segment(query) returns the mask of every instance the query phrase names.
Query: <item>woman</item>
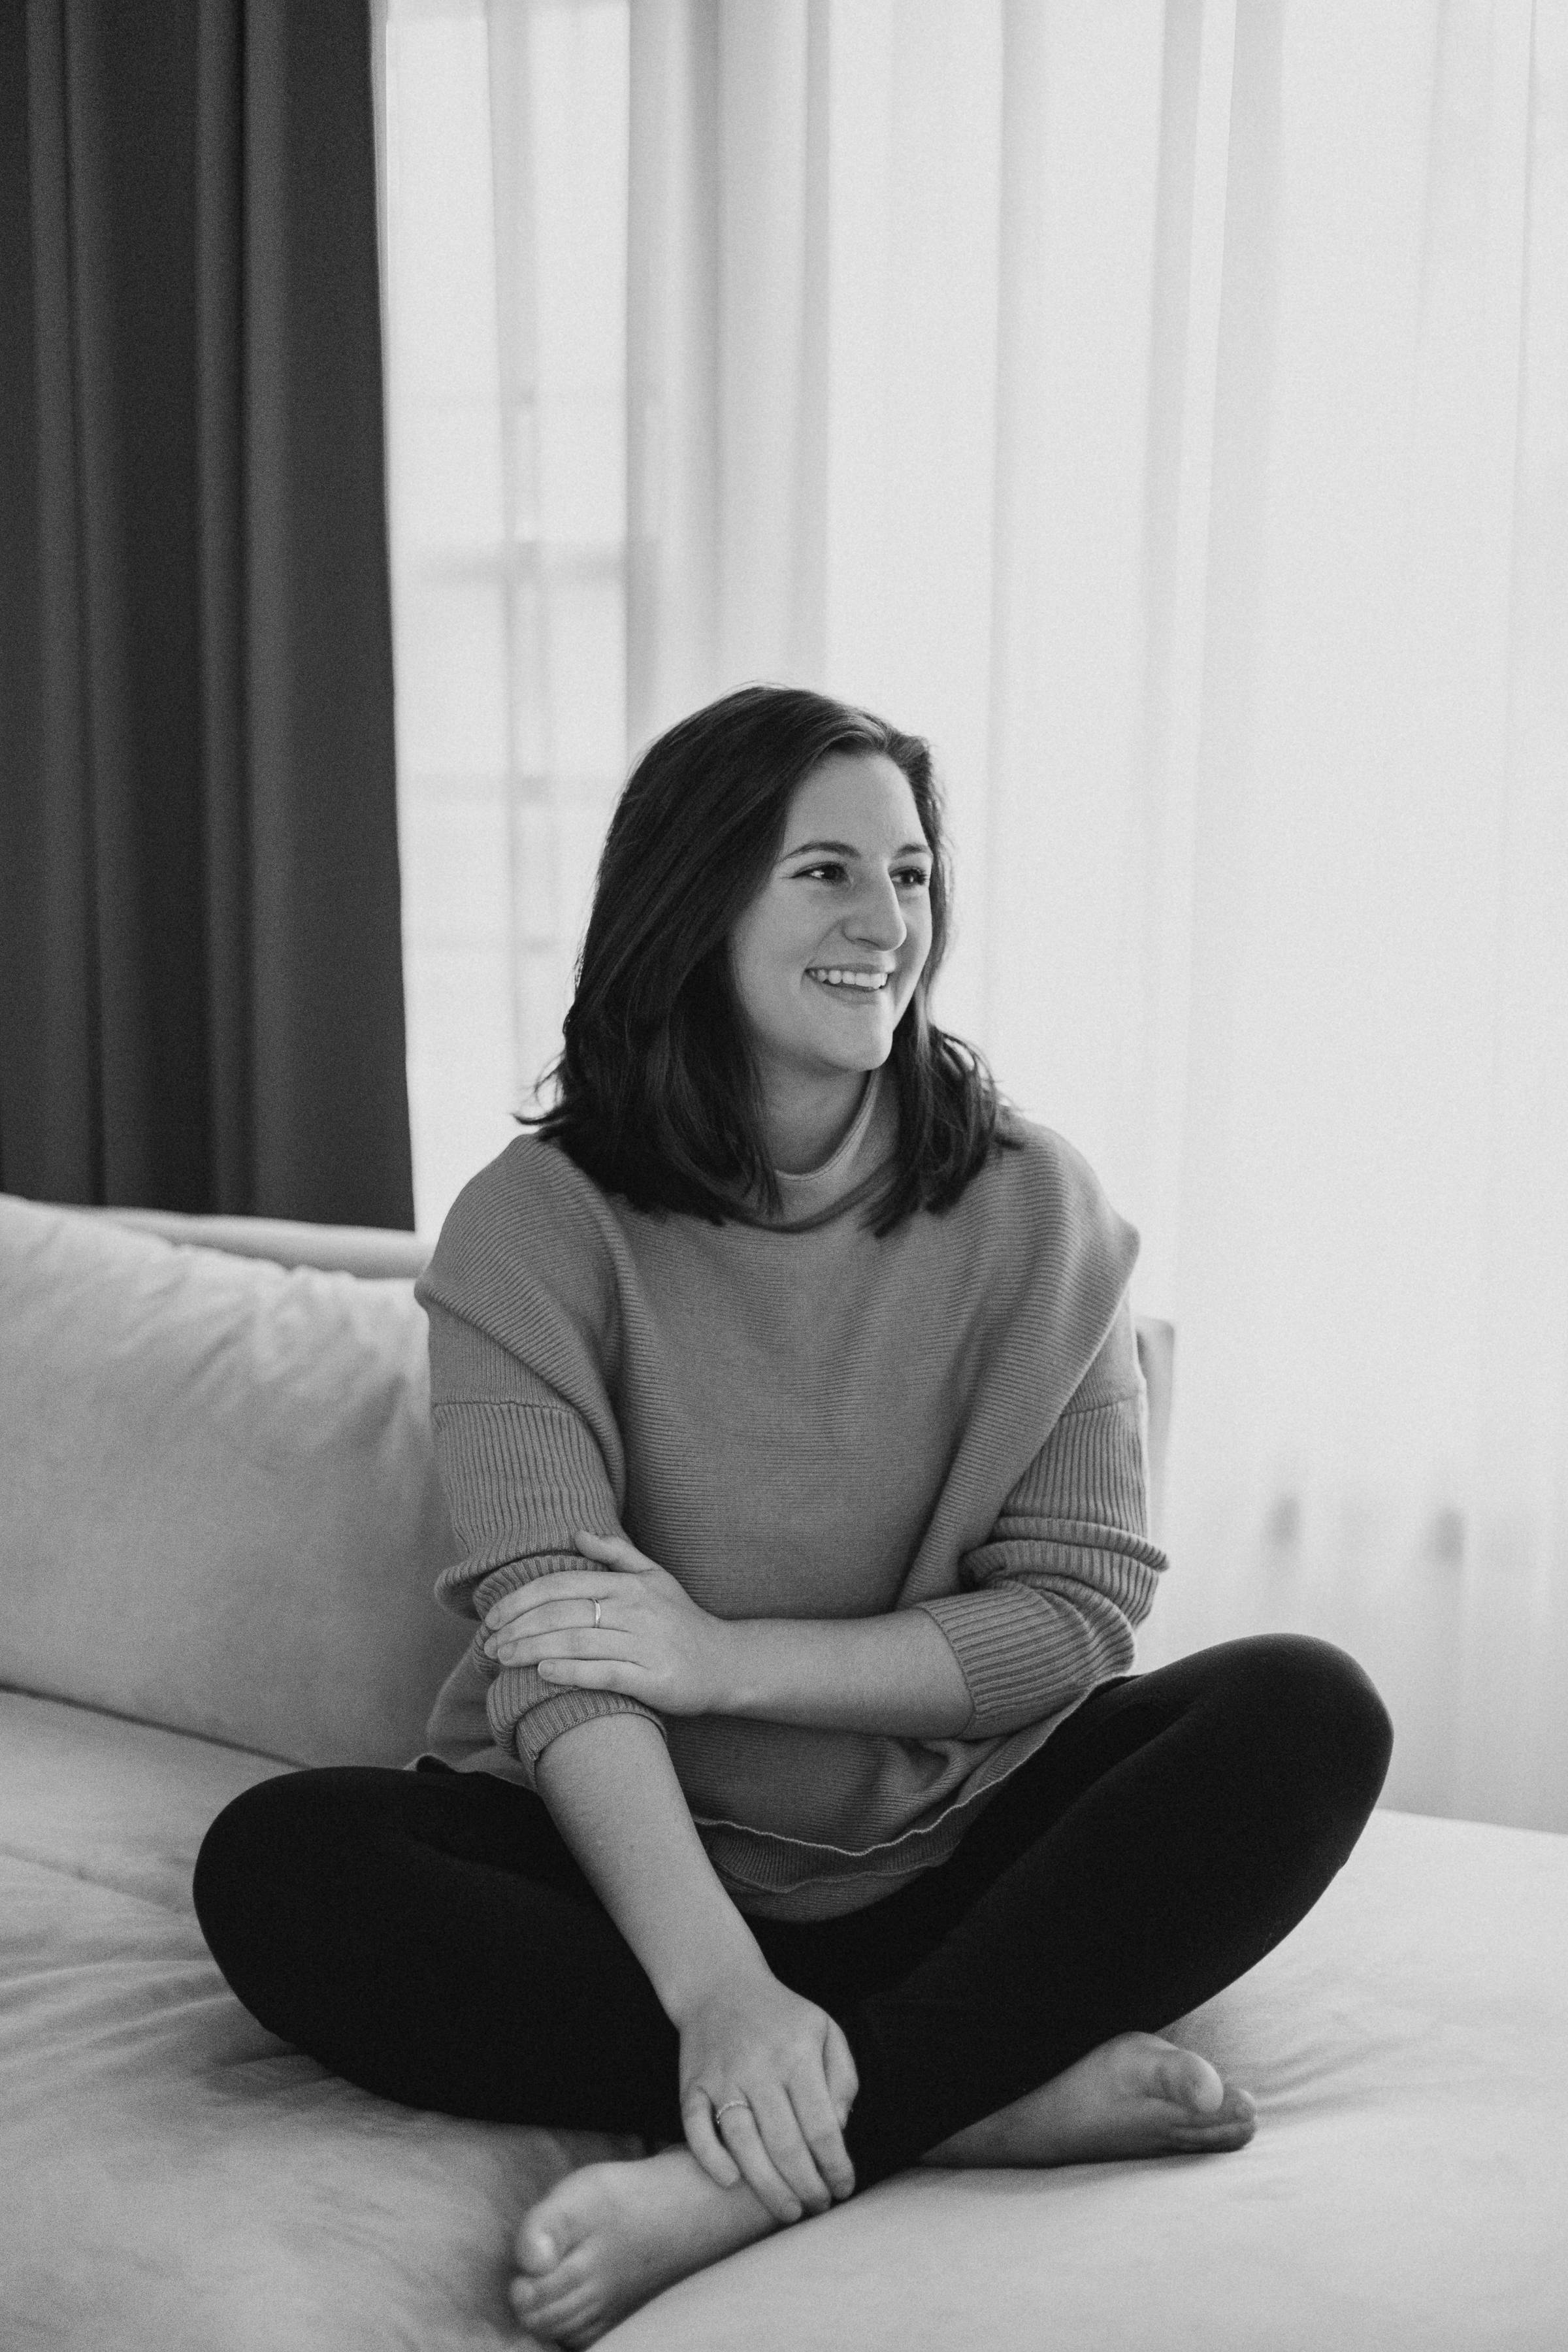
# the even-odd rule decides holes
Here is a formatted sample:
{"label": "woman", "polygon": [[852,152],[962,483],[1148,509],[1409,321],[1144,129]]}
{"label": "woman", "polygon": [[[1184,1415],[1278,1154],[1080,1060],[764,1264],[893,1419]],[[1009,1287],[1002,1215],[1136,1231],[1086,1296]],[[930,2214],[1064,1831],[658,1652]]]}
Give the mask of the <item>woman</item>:
{"label": "woman", "polygon": [[1384,1781],[1392,1733],[1371,1683],[1339,1650],[1296,1636],[1237,1640],[1140,1676],[1132,1640],[1167,1561],[1146,1534],[1143,1401],[1127,1286],[1139,1244],[1074,1149],[1000,1101],[982,1062],[931,1024],[928,995],[946,947],[950,885],[928,747],[862,712],[805,691],[753,687],[703,709],[655,742],[629,778],[605,848],[552,1110],[471,1182],[451,1211],[426,1278],[437,1459],[464,1553],[437,1590],[479,1629],[437,1704],[419,1769],[301,1771],[249,1790],[214,1822],[196,1865],[197,1914],[228,1981],[263,2023],[374,2092],[453,2114],[638,2134],[652,2154],[575,2171],[521,2219],[513,2305],[533,2336],[581,2347],[675,2278],[909,2165],[1032,2165],[1241,2147],[1255,2129],[1251,2100],[1158,2032],[1250,1968],[1302,1917],[1351,1852]]}

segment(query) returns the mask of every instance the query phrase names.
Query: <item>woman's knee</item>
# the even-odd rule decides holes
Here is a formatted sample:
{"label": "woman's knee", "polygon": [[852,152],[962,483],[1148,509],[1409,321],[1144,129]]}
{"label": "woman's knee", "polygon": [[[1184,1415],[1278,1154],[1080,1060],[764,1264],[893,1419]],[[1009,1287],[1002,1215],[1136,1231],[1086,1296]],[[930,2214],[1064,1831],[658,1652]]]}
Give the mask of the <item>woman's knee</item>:
{"label": "woman's knee", "polygon": [[1300,1765],[1342,1785],[1347,1798],[1370,1812],[1385,1779],[1394,1738],[1392,1720],[1377,1689],[1361,1664],[1344,1650],[1318,1637],[1296,1633],[1257,1636],[1242,1646],[1251,1653],[1245,1663],[1254,1710],[1278,1745],[1289,1748]]}
{"label": "woman's knee", "polygon": [[254,1785],[231,1801],[216,1815],[202,1840],[193,1875],[193,1902],[203,1934],[221,1965],[234,1938],[248,1941],[258,1915],[277,1923],[279,1906],[299,1894],[301,1881],[322,1851],[323,1832],[333,1811],[331,1784],[345,1776],[338,1770],[288,1771]]}

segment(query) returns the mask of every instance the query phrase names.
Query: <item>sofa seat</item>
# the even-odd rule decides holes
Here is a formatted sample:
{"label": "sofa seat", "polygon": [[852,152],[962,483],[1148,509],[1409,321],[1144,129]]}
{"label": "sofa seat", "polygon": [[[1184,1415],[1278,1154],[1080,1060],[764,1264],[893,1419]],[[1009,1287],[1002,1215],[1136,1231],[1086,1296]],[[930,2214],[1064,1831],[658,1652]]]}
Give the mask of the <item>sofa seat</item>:
{"label": "sofa seat", "polygon": [[467,2352],[521,2341],[506,2299],[508,2240],[523,2208],[574,2166],[606,2154],[641,2154],[637,2139],[481,2125],[411,2111],[359,2091],[263,2031],[232,1996],[207,1952],[190,1902],[191,1874],[203,1832],[216,1811],[245,1789],[286,1767],[270,1759],[79,1706],[0,1692],[0,2254],[7,2352],[315,2352],[417,2345],[423,2352]]}
{"label": "sofa seat", "polygon": [[[240,1790],[291,1765],[407,1761],[444,1675],[471,1635],[429,1597],[455,1546],[431,1461],[426,1350],[408,1236],[341,1235],[52,1209],[0,1196],[0,2345],[5,2352],[452,2352],[521,2343],[505,2296],[520,2214],[576,2164],[641,2151],[636,2139],[427,2116],[360,2092],[263,2031],[231,1995],[205,1948],[190,1902],[191,1872],[206,1825]],[[603,2340],[616,2352],[1564,2352],[1568,2323],[1568,1838],[1382,1811],[1320,1904],[1275,1953],[1175,2031],[1256,2095],[1260,2128],[1238,2154],[1028,2172],[908,2172],[675,2287]],[[1141,1328],[1157,1460],[1170,1394],[1170,1329]]]}
{"label": "sofa seat", "polygon": [[[1259,2099],[1258,2136],[1239,2155],[1016,2173],[910,2173],[675,2288],[605,2339],[626,2352],[790,2352],[832,2342],[864,2352],[1018,2345],[1070,2352],[1558,2351],[1568,2340],[1568,1838],[1378,1811],[1334,1886],[1284,1945],[1180,2030]],[[231,1796],[282,1767],[276,1759],[57,1701],[0,1693],[0,1855],[5,1919],[0,2003],[0,2252],[11,2347],[62,2352],[464,2352],[521,2342],[505,2298],[510,2236],[521,2210],[575,2164],[641,2149],[637,2140],[431,2116],[362,2093],[265,2032],[231,1996],[205,1949],[190,1903],[190,1874],[204,1829]]]}
{"label": "sofa seat", "polygon": [[777,2352],[828,2345],[858,2352],[950,2352],[967,2347],[1039,2352],[1564,2352],[1568,2323],[1568,1836],[1378,1811],[1319,1906],[1264,1962],[1170,2031],[1258,2097],[1258,2135],[1238,2153],[1025,2172],[912,2171],[678,2287],[605,2339],[617,2352]]}

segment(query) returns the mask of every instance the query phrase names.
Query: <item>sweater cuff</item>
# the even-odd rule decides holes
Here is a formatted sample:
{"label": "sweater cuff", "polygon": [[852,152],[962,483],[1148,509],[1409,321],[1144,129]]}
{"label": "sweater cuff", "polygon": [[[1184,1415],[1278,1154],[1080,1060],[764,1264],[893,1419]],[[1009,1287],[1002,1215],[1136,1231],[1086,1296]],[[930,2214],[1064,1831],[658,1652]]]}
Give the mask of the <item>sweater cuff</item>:
{"label": "sweater cuff", "polygon": [[1061,1688],[1060,1705],[1068,1706],[1079,1691],[1074,1686],[1082,1670],[1083,1629],[1078,1625],[1056,1627],[1035,1593],[1026,1588],[1000,1586],[981,1592],[949,1595],[917,1604],[936,1623],[955,1654],[972,1700],[973,1715],[957,1737],[977,1739],[1019,1728],[1050,1709],[1042,1706],[1042,1693],[1057,1681]]}
{"label": "sweater cuff", "polygon": [[583,1688],[564,1690],[530,1709],[513,1727],[517,1757],[528,1770],[531,1785],[538,1759],[546,1746],[566,1730],[583,1723],[605,1717],[625,1714],[640,1716],[656,1724],[663,1736],[667,1736],[661,1716],[633,1697],[617,1692]]}

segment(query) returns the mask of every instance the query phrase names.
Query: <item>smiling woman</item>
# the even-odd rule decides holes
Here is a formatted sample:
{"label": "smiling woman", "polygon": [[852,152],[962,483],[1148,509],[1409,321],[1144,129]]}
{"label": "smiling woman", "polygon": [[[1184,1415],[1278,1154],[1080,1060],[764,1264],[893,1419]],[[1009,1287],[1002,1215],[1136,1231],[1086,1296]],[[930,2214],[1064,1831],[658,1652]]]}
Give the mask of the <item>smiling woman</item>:
{"label": "smiling woman", "polygon": [[[803,1172],[830,1156],[846,1135],[865,1094],[864,1073],[886,1058],[899,1022],[921,979],[931,945],[928,880],[933,856],[924,838],[884,846],[920,820],[908,777],[889,754],[847,749],[830,753],[792,795],[785,838],[826,825],[848,833],[850,839],[794,842],[737,925],[731,945],[736,989],[763,1076],[765,1137],[772,1163],[785,1172]],[[825,863],[809,862],[823,849],[836,854]]]}
{"label": "smiling woman", "polygon": [[576,2171],[519,2219],[512,2305],[532,2337],[584,2347],[671,2281],[913,2164],[994,2167],[1237,2149],[1256,2127],[1249,2095],[1160,2032],[1259,1960],[1317,1899],[1358,1838],[1387,1766],[1391,1729],[1374,1689],[1343,1652],[1289,1635],[1234,1642],[1140,1675],[1133,1640],[1168,1563],[1148,1531],[1145,1415],[1128,1288],[1140,1242],[1073,1146],[1000,1101],[984,1065],[930,1024],[925,995],[945,944],[950,890],[928,748],[862,709],[801,689],[752,686],[693,713],[644,752],[610,823],[551,1112],[464,1188],[416,1293],[428,1313],[436,1454],[461,1551],[436,1591],[480,1629],[436,1701],[418,1771],[307,1771],[262,1783],[212,1824],[196,1867],[197,1914],[231,1984],[262,2021],[366,2088],[447,2113],[637,2131],[651,2153]]}
{"label": "smiling woman", "polygon": [[839,1148],[868,1097],[867,1075],[889,1064],[902,1126],[901,1150],[873,1213],[879,1236],[921,1203],[938,1211],[956,1199],[991,1152],[1018,1148],[984,1056],[931,1023],[928,1000],[947,949],[952,890],[941,796],[928,744],[859,709],[805,689],[753,685],[720,698],[665,732],[636,766],[607,831],[549,1112],[521,1117],[605,1190],[633,1202],[725,1218],[783,1213],[779,1178],[812,1171]]}

